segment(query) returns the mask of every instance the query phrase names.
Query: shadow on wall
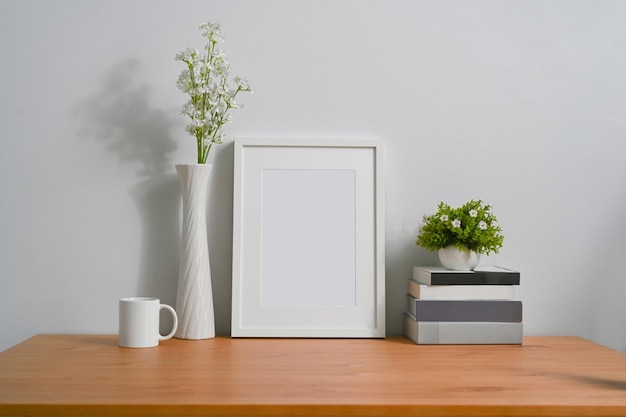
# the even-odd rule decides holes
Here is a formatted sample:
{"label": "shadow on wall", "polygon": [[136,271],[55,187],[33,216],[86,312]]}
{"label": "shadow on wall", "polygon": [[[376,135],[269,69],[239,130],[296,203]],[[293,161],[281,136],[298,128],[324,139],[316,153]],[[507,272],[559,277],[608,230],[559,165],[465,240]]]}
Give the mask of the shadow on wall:
{"label": "shadow on wall", "polygon": [[140,64],[135,60],[127,60],[113,67],[106,76],[99,91],[81,103],[75,112],[83,123],[79,132],[80,136],[91,138],[103,143],[107,149],[123,163],[139,163],[140,168],[137,173],[140,177],[154,178],[171,170],[170,155],[178,147],[169,132],[175,127],[175,121],[167,112],[151,107],[151,90],[149,85],[139,85],[135,80],[140,78]]}
{"label": "shadow on wall", "polygon": [[[136,295],[158,297],[164,303],[175,307],[176,298],[179,258],[181,239],[181,227],[179,219],[179,213],[181,205],[181,195],[179,183],[175,173],[162,175],[142,182],[131,188],[130,193],[141,216],[142,228],[139,274],[137,284]],[[164,335],[171,329],[171,317],[167,314],[161,314],[161,330]]]}
{"label": "shadow on wall", "polygon": [[231,140],[215,149],[212,172],[208,188],[209,198],[207,209],[208,215],[207,223],[214,303],[216,331],[217,335],[230,335],[231,323],[232,295],[232,278],[233,196],[234,148],[234,144]]}
{"label": "shadow on wall", "polygon": [[[179,184],[171,162],[171,154],[177,147],[170,132],[177,127],[174,118],[166,112],[152,106],[150,86],[138,83],[141,66],[135,59],[116,64],[106,75],[99,91],[79,104],[75,113],[81,124],[79,134],[83,137],[101,142],[107,150],[125,164],[134,164],[139,166],[137,174],[141,181],[129,189],[142,220],[142,230],[139,272],[136,295],[157,297],[167,304],[175,305],[180,245],[180,229],[179,214],[181,197]],[[165,330],[171,328],[171,319],[165,314],[162,325]]]}

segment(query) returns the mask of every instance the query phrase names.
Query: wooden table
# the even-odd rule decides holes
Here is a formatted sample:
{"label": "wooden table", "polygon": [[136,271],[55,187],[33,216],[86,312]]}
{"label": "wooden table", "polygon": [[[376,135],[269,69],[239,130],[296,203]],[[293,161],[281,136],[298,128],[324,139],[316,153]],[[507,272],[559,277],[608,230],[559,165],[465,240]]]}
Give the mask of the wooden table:
{"label": "wooden table", "polygon": [[126,349],[117,346],[117,335],[38,335],[0,354],[0,415],[99,416],[185,416],[202,415],[229,416],[460,416],[626,416],[626,355],[576,337],[525,337],[523,345],[417,346],[402,338],[371,339],[233,339],[222,337],[202,341],[170,340],[150,349]]}

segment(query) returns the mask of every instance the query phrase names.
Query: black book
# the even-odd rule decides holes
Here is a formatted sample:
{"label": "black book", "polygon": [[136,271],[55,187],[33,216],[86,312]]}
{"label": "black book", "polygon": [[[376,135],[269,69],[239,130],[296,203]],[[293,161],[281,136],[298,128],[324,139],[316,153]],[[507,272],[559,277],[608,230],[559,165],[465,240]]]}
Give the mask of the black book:
{"label": "black book", "polygon": [[424,267],[416,266],[413,269],[413,279],[423,284],[430,285],[519,285],[520,281],[520,273],[509,269],[492,266],[478,267],[472,271],[460,271],[448,270],[442,267],[434,266],[428,266]]}

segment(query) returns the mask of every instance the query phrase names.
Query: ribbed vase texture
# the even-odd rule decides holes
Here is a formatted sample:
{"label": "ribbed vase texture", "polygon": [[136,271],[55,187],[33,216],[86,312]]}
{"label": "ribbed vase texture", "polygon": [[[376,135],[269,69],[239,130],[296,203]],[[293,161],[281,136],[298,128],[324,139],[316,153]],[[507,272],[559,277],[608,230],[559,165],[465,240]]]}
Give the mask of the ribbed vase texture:
{"label": "ribbed vase texture", "polygon": [[205,339],[215,337],[215,325],[207,230],[206,214],[208,181],[212,165],[199,164],[195,165],[175,165],[181,186],[183,207],[182,234],[181,251],[176,306],[179,323],[174,337],[184,339]]}

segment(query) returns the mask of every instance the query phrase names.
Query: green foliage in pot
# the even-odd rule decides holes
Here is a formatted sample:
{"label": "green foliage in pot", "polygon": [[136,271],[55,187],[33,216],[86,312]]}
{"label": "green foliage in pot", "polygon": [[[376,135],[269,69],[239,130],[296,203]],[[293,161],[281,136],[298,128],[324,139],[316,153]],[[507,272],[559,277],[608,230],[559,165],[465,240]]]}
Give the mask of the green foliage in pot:
{"label": "green foliage in pot", "polygon": [[497,224],[497,218],[492,214],[490,205],[484,203],[480,200],[471,200],[460,207],[454,208],[444,202],[440,202],[436,213],[429,215],[425,215],[417,237],[416,244],[431,251],[436,251],[450,245],[454,245],[461,250],[468,249],[481,254],[497,253],[502,246],[504,237],[501,233],[501,229]]}

